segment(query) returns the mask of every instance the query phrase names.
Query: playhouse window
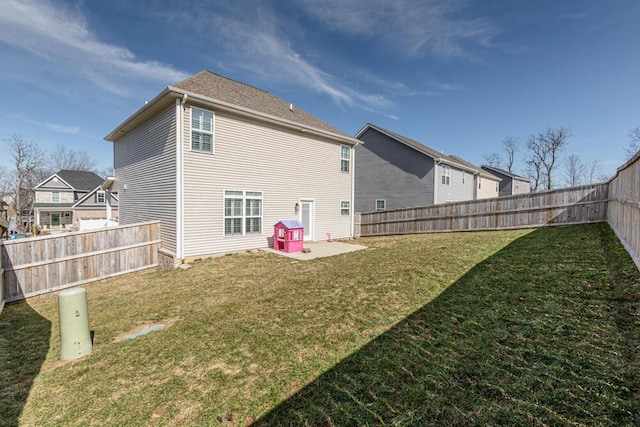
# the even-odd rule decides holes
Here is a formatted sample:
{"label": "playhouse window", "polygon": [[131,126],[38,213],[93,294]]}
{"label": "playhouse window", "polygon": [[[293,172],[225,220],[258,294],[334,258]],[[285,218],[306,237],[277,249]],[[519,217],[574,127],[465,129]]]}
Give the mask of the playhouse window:
{"label": "playhouse window", "polygon": [[229,236],[262,233],[262,192],[231,190],[224,191],[224,235]]}
{"label": "playhouse window", "polygon": [[345,145],[341,145],[341,172],[349,172],[350,168],[350,159],[351,149],[349,146]]}
{"label": "playhouse window", "polygon": [[199,151],[213,153],[214,151],[214,113],[210,111],[204,110],[197,108],[192,108],[191,113],[191,126],[192,130],[191,135],[191,149],[194,151]]}
{"label": "playhouse window", "polygon": [[103,191],[98,191],[97,194],[97,203],[105,203],[105,192]]}

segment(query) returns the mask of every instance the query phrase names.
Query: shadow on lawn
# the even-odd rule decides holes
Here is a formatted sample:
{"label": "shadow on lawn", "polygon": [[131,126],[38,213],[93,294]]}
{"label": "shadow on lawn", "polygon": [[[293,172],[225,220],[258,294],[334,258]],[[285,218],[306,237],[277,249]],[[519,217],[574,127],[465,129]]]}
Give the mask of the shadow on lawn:
{"label": "shadow on lawn", "polygon": [[40,370],[48,352],[51,334],[51,322],[33,310],[25,300],[15,303],[8,304],[0,315],[0,426],[19,426],[19,419],[30,392],[33,383]]}
{"label": "shadow on lawn", "polygon": [[[472,269],[435,299],[347,358],[257,421],[256,425],[445,425],[504,424],[513,425],[590,423],[628,425],[640,421],[633,418],[639,407],[633,400],[634,379],[619,366],[626,360],[611,360],[607,349],[620,346],[597,318],[598,309],[591,313],[590,303],[607,301],[608,306],[600,309],[617,311],[611,273],[623,263],[626,254],[607,225],[539,229],[519,239]],[[621,333],[623,350],[630,349],[628,334]],[[639,284],[636,270],[627,287]],[[586,266],[597,268],[582,277]],[[596,335],[588,335],[594,327],[600,329]],[[601,254],[620,253],[617,258]]]}

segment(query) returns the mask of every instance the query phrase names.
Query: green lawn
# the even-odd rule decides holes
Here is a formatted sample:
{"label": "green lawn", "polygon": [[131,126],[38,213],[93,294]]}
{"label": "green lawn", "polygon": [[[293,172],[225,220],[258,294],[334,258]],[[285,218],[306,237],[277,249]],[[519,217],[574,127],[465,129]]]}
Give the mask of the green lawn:
{"label": "green lawn", "polygon": [[[0,316],[0,425],[98,424],[103,425],[243,425],[253,422],[266,425],[427,425],[640,425],[640,274],[607,225],[600,225],[497,232],[441,234],[360,239],[368,250],[301,263],[266,253],[235,255],[194,262],[192,269],[147,272],[88,285],[90,324],[95,335],[92,355],[74,362],[60,362],[56,295],[8,305]],[[122,340],[122,336],[157,322],[171,326],[133,340]]]}

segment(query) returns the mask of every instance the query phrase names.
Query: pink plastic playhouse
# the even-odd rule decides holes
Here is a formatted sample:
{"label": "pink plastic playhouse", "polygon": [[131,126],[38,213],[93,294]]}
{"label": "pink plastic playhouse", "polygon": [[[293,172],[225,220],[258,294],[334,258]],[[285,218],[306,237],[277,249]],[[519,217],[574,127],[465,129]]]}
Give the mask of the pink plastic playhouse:
{"label": "pink plastic playhouse", "polygon": [[274,225],[274,249],[289,253],[294,252],[301,252],[303,248],[304,225],[300,221],[296,220],[282,220]]}

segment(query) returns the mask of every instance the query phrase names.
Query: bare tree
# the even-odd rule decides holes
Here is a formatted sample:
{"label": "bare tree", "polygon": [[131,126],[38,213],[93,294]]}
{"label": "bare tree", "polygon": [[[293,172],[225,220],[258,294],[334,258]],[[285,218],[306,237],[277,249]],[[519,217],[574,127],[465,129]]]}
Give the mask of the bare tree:
{"label": "bare tree", "polygon": [[527,158],[527,163],[535,167],[535,171],[540,170],[546,189],[552,189],[554,184],[553,179],[553,175],[560,162],[559,156],[562,150],[566,147],[569,134],[569,129],[561,127],[557,129],[549,128],[535,136],[529,138],[527,145],[530,154]]}
{"label": "bare tree", "polygon": [[501,160],[500,156],[497,152],[493,152],[491,153],[483,156],[484,159],[486,164],[491,167],[497,167],[499,168],[501,164]]}
{"label": "bare tree", "polygon": [[72,150],[62,145],[58,145],[55,152],[51,153],[49,163],[52,173],[54,173],[60,170],[68,170],[93,171],[96,167],[96,162],[89,155],[86,151]]}
{"label": "bare tree", "polygon": [[606,181],[609,178],[602,179],[603,175],[601,161],[595,158],[591,163],[585,164],[584,177],[584,183],[589,184]]}
{"label": "bare tree", "polygon": [[517,139],[513,137],[507,137],[503,142],[503,147],[505,151],[506,157],[506,167],[509,172],[513,172],[513,167],[515,159],[516,154],[519,148],[519,143]]}
{"label": "bare tree", "polygon": [[531,135],[527,141],[527,147],[529,152],[525,160],[527,167],[527,174],[531,182],[531,191],[537,191],[545,186],[543,171],[543,155],[544,153],[542,149],[539,145],[538,141],[535,135]]}
{"label": "bare tree", "polygon": [[567,186],[572,187],[577,186],[582,184],[586,174],[587,168],[583,161],[581,160],[579,156],[573,154],[568,156],[565,163],[565,174],[566,182]]}
{"label": "bare tree", "polygon": [[19,227],[22,228],[20,219],[23,213],[30,211],[33,201],[33,193],[32,189],[37,183],[36,179],[40,178],[39,173],[44,166],[45,162],[43,153],[35,142],[26,140],[18,134],[13,134],[3,140],[10,155],[13,160],[14,169],[11,173],[11,184],[8,189],[13,195],[15,211],[18,219],[17,222]]}
{"label": "bare tree", "polygon": [[637,127],[629,132],[629,141],[627,145],[624,149],[626,154],[629,159],[633,157],[640,149],[640,127]]}

